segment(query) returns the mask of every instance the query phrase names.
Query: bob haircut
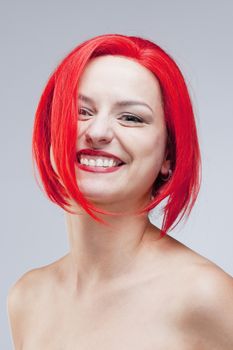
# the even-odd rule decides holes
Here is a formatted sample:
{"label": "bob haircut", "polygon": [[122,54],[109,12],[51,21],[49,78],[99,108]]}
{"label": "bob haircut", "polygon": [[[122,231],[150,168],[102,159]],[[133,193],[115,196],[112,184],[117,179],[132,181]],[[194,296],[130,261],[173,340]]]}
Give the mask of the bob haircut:
{"label": "bob haircut", "polygon": [[[167,199],[166,203],[163,208],[162,235],[175,228],[182,218],[189,216],[197,197],[200,188],[201,168],[200,152],[193,110],[188,90],[183,75],[172,57],[156,44],[146,39],[140,37],[117,34],[107,34],[94,37],[82,43],[69,53],[58,66],[50,77],[40,99],[35,116],[32,139],[32,159],[36,162],[43,185],[49,199],[70,213],[77,214],[65,207],[71,205],[65,200],[72,198],[95,220],[106,225],[106,222],[94,214],[93,211],[108,215],[120,215],[124,213],[107,212],[93,206],[83,195],[78,186],[75,173],[77,132],[78,128],[78,91],[80,78],[88,62],[93,58],[105,55],[120,55],[138,62],[154,74],[158,81],[161,89],[165,120],[167,129],[167,149],[171,163],[172,175],[168,181],[163,181],[158,174],[151,191],[155,198],[146,206],[133,214],[141,215],[155,208],[162,200]],[[50,148],[52,144],[54,159],[60,177],[54,172],[50,160]],[[63,182],[63,186],[59,180]]]}

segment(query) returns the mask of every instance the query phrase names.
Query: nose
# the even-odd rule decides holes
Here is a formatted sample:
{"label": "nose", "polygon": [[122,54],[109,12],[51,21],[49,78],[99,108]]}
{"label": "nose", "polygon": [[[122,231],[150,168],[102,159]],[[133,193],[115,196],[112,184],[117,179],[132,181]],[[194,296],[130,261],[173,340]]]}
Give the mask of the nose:
{"label": "nose", "polygon": [[103,118],[96,116],[90,123],[85,132],[85,137],[86,143],[90,146],[94,148],[97,147],[110,143],[113,137],[113,132],[111,127],[110,124],[109,118]]}

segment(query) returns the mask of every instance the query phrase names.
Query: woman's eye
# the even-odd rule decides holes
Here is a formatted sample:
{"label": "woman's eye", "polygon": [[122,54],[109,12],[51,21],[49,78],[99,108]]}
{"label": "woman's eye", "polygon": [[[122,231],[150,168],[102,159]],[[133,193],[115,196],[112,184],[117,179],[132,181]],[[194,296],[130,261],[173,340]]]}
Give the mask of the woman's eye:
{"label": "woman's eye", "polygon": [[131,122],[131,121],[139,123],[143,123],[143,120],[140,118],[136,116],[128,114],[125,114],[121,117],[124,118],[125,116],[126,120],[127,121]]}
{"label": "woman's eye", "polygon": [[[143,123],[143,120],[140,118],[134,115],[128,114],[124,114],[121,118],[122,120],[122,118],[127,122],[139,123]],[[92,115],[91,112],[86,109],[82,108],[80,108],[79,111],[79,115],[87,116],[91,116]]]}
{"label": "woman's eye", "polygon": [[79,110],[79,115],[90,116],[91,115],[89,111],[85,109],[81,108]]}

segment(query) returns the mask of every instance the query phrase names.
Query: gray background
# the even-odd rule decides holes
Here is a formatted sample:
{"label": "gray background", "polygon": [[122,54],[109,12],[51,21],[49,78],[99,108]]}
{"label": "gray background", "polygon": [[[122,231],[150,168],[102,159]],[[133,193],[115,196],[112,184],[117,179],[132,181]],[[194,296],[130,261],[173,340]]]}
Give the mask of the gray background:
{"label": "gray background", "polygon": [[233,32],[232,15],[233,10],[232,1],[215,1],[211,0],[181,1],[95,1],[11,1],[1,1],[0,31],[1,35],[1,175],[1,225],[2,229],[0,274],[1,280],[0,296],[1,304],[0,324],[1,328],[0,349],[12,349],[6,309],[6,296],[11,285],[24,273],[30,269],[48,264],[67,253],[68,247],[63,210],[48,201],[35,182],[33,175],[31,157],[31,139],[34,114],[41,92],[49,75],[59,62],[73,47],[90,37],[106,33],[118,33],[143,36],[156,42],[172,55],[182,70],[188,84],[195,109],[203,161],[203,181],[198,201],[187,223],[175,231],[171,235],[218,265],[228,273],[233,274],[232,243],[232,150],[232,120],[233,116],[232,93],[233,71],[232,67],[233,57],[232,36]]}

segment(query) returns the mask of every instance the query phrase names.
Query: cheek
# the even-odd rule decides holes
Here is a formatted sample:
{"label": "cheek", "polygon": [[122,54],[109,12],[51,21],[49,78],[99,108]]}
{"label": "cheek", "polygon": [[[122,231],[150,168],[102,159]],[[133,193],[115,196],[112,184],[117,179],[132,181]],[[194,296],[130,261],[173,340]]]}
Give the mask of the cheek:
{"label": "cheek", "polygon": [[78,144],[78,140],[82,138],[83,138],[83,134],[85,133],[86,127],[80,122],[78,123],[77,132],[77,142]]}
{"label": "cheek", "polygon": [[141,166],[139,170],[141,174],[144,179],[147,179],[147,185],[152,185],[158,176],[161,170],[164,161],[166,145],[166,140],[163,136],[159,136],[152,142],[147,142],[146,146],[145,144],[144,152],[142,156],[143,160],[143,166],[141,170]]}
{"label": "cheek", "polygon": [[153,162],[157,161],[160,163],[162,163],[165,154],[167,137],[166,139],[166,132],[163,130],[159,130],[155,129],[157,130],[144,130],[146,131],[139,136],[141,137],[132,137],[136,135],[132,135],[131,139],[129,136],[127,144],[134,148],[131,149],[133,153],[144,161],[153,161]]}

